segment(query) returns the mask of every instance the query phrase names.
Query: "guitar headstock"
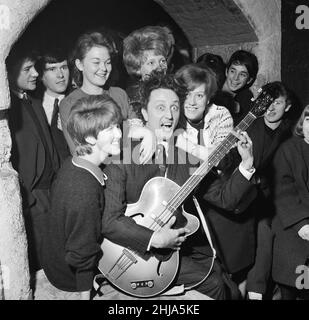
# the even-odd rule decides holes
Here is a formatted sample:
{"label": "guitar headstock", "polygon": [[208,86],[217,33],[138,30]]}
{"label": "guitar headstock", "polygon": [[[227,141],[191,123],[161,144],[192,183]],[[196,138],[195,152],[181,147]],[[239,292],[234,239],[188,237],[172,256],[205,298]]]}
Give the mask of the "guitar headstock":
{"label": "guitar headstock", "polygon": [[256,98],[252,101],[250,111],[255,117],[259,117],[263,115],[267,109],[275,99],[275,95],[273,91],[268,89],[267,85],[262,87],[262,88],[258,90],[259,94]]}

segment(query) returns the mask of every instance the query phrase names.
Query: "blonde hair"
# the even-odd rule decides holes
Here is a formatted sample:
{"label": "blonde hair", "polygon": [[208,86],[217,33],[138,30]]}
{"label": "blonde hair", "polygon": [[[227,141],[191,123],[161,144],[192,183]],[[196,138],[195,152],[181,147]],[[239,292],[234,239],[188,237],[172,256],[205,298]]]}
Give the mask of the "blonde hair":
{"label": "blonde hair", "polygon": [[302,138],[304,138],[303,128],[303,124],[304,120],[308,115],[309,117],[309,105],[306,105],[304,109],[295,127],[294,131],[294,135],[298,136]]}
{"label": "blonde hair", "polygon": [[144,52],[149,50],[153,50],[156,55],[163,55],[167,60],[171,49],[172,43],[169,35],[167,31],[164,27],[158,26],[147,26],[140,29],[134,31],[130,34],[124,39],[123,48],[123,61],[127,71],[129,75],[140,77],[140,72],[141,66],[144,60]]}

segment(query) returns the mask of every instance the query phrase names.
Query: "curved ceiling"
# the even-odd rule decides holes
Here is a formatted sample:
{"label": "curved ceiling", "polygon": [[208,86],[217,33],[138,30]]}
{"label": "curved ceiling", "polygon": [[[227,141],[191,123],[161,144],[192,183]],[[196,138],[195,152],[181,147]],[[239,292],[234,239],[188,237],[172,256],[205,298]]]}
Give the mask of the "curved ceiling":
{"label": "curved ceiling", "polygon": [[232,44],[258,41],[256,34],[245,16],[233,0],[153,0],[164,8],[175,21],[181,27],[191,43],[192,46],[195,47]]}

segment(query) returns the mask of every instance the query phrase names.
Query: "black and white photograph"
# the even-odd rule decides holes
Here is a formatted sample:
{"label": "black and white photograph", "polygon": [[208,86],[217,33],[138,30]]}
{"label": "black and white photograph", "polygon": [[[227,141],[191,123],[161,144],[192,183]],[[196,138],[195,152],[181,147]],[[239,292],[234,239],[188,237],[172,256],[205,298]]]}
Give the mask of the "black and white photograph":
{"label": "black and white photograph", "polygon": [[201,316],[214,300],[251,301],[309,300],[309,0],[0,0],[0,300],[51,300],[92,300],[103,305],[102,316],[108,318],[133,318],[184,316],[188,318]]}

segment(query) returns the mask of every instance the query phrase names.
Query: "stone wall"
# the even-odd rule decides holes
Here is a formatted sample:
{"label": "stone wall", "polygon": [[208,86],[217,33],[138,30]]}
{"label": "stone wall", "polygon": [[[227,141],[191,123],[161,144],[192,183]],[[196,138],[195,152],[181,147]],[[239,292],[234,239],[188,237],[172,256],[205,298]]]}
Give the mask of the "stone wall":
{"label": "stone wall", "polygon": [[234,0],[248,20],[255,31],[258,38],[258,42],[254,42],[232,43],[228,45],[205,46],[199,47],[195,49],[195,55],[198,56],[205,52],[209,52],[216,53],[222,56],[225,61],[227,61],[230,55],[236,50],[243,49],[253,52],[258,57],[259,65],[259,72],[256,80],[252,87],[252,91],[256,94],[256,91],[264,84],[271,81],[281,80],[281,0],[275,0],[271,1],[267,0]]}
{"label": "stone wall", "polygon": [[[27,245],[24,224],[22,214],[20,193],[17,173],[13,169],[9,161],[10,157],[11,141],[6,118],[0,121],[0,299],[28,299],[30,295],[28,262],[27,253]],[[7,77],[5,66],[5,59],[9,52],[12,45],[18,38],[33,18],[50,0],[2,0],[0,7],[0,111],[9,108],[10,101]]]}
{"label": "stone wall", "polygon": [[[258,58],[260,67],[258,77],[252,88],[255,94],[257,89],[267,82],[281,79],[281,0],[198,0],[164,0],[155,0],[169,13],[184,31],[193,47],[193,59],[206,52],[210,52],[218,54],[226,61],[235,50],[242,49],[248,50],[256,54]],[[218,14],[221,9],[222,17]],[[215,17],[211,17],[210,13],[215,15]]]}
{"label": "stone wall", "polygon": [[258,37],[258,45],[253,47],[253,52],[257,55],[259,62],[259,71],[257,79],[253,86],[253,90],[255,91],[267,82],[281,80],[281,0],[258,0],[260,1],[252,0],[234,0],[237,5],[238,5],[253,27]]}

